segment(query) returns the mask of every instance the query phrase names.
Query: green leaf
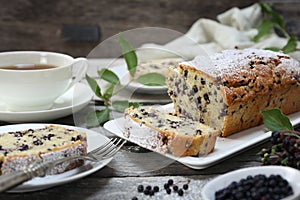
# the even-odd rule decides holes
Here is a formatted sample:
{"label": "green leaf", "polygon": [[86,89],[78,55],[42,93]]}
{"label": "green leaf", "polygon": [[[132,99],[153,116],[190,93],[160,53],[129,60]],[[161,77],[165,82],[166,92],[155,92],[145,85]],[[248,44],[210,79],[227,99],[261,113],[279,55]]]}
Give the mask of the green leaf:
{"label": "green leaf", "polygon": [[102,69],[98,71],[98,76],[99,74],[100,79],[104,79],[106,81],[110,83],[115,84],[115,85],[120,83],[119,77],[112,71],[108,69]]}
{"label": "green leaf", "polygon": [[261,2],[259,3],[262,9],[262,11],[268,14],[271,14],[273,11],[271,7],[267,4],[263,2]]}
{"label": "green leaf", "polygon": [[252,41],[256,42],[258,41],[264,36],[270,33],[270,32],[273,28],[274,26],[273,22],[269,19],[263,19],[263,20],[259,26],[257,27],[258,31],[257,35],[252,38]]}
{"label": "green leaf", "polygon": [[138,59],[137,61],[137,56],[134,49],[133,48],[124,38],[120,36],[119,38],[119,42],[122,48],[122,52],[126,62],[128,71],[130,72],[131,77],[134,77],[136,70]]}
{"label": "green leaf", "polygon": [[269,48],[265,48],[265,50],[270,50],[276,52],[278,52],[282,49],[275,47],[267,47]]}
{"label": "green leaf", "polygon": [[100,125],[102,125],[110,119],[110,113],[108,108],[106,108],[102,110],[97,110],[93,112],[90,112],[87,116],[87,126],[90,127],[96,127]]}
{"label": "green leaf", "polygon": [[141,104],[137,102],[129,102],[129,107],[134,106],[132,107],[139,108]]}
{"label": "green leaf", "polygon": [[267,110],[261,112],[263,116],[264,120],[264,123],[265,127],[271,131],[276,131],[289,130],[293,130],[293,127],[288,117],[283,114],[282,113],[279,109],[276,108]]}
{"label": "green leaf", "polygon": [[283,16],[282,16],[279,14],[273,11],[273,9],[267,4],[263,2],[260,2],[260,6],[261,6],[263,12],[271,16],[271,20],[275,23],[277,24],[283,29],[285,28],[285,24]]}
{"label": "green leaf", "polygon": [[90,87],[95,94],[97,96],[102,99],[101,89],[98,84],[97,81],[86,74],[86,79]]}
{"label": "green leaf", "polygon": [[295,51],[297,47],[297,41],[298,43],[297,38],[298,37],[292,36],[294,37],[290,37],[287,44],[282,48],[284,49],[282,49],[284,53],[288,53],[293,52]]}
{"label": "green leaf", "polygon": [[165,76],[162,75],[158,73],[148,73],[143,75],[139,77],[138,77],[136,81],[142,84],[149,86],[162,86],[166,85],[165,80]]}
{"label": "green leaf", "polygon": [[139,103],[133,102],[129,102],[125,100],[123,101],[113,101],[112,105],[116,110],[116,111],[120,112],[124,112],[125,109],[131,106],[138,108],[140,105]]}
{"label": "green leaf", "polygon": [[112,97],[115,85],[113,84],[112,84],[108,86],[105,91],[103,95],[103,99],[107,100],[108,102],[111,97]]}

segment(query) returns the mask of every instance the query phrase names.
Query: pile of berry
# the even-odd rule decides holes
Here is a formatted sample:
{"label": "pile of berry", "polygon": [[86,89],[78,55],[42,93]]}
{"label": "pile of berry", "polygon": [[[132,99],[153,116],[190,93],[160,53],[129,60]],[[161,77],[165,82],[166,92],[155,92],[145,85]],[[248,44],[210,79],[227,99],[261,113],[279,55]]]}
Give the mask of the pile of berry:
{"label": "pile of berry", "polygon": [[276,131],[272,132],[271,141],[272,145],[271,147],[262,149],[260,153],[261,159],[263,165],[278,165],[289,166],[298,169],[300,169],[300,132],[292,130],[289,130],[285,131]]}
{"label": "pile of berry", "polygon": [[[179,196],[183,196],[184,194],[184,190],[188,190],[188,185],[190,181],[191,180],[187,180],[187,182],[182,185],[182,188],[180,188],[174,183],[173,179],[169,179],[164,185],[164,188],[167,194],[171,194],[173,188],[173,192],[176,192]],[[145,187],[144,185],[138,185],[137,190],[139,193],[143,193],[144,195],[151,196],[156,195],[154,194],[160,191],[160,190],[159,186],[153,186],[149,185]],[[131,199],[133,200],[138,200],[138,198],[136,196]]]}
{"label": "pile of berry", "polygon": [[249,176],[244,179],[242,179],[238,182],[233,182],[227,186],[227,187],[217,191],[215,194],[215,199],[218,200],[233,199],[231,200],[250,199],[269,199],[276,200],[284,198],[293,194],[292,188],[286,180],[279,175],[271,175],[268,177],[264,175],[260,174],[253,176]]}

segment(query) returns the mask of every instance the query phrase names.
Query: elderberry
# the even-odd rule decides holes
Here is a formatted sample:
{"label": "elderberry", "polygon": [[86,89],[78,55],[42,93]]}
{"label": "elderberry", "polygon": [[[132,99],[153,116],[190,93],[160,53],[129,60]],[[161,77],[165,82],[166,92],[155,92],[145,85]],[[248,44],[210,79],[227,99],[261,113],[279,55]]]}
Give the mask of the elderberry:
{"label": "elderberry", "polygon": [[184,184],[183,187],[184,190],[187,190],[188,188],[188,184]]}
{"label": "elderberry", "polygon": [[181,196],[183,196],[184,192],[182,189],[179,189],[178,191],[178,195]]}
{"label": "elderberry", "polygon": [[230,198],[233,199],[270,199],[275,200],[284,198],[293,194],[293,190],[287,181],[279,175],[271,175],[268,177],[264,175],[260,174],[253,176],[249,176],[245,179],[241,179],[241,180],[237,182],[233,182],[226,187],[215,192],[215,200],[221,200]]}
{"label": "elderberry", "polygon": [[169,179],[167,183],[169,184],[169,186],[173,185],[173,183],[174,183],[172,179]]}
{"label": "elderberry", "polygon": [[138,189],[137,187],[138,192],[143,192],[144,190],[144,186],[142,185],[138,185]]}
{"label": "elderberry", "polygon": [[262,165],[278,165],[289,166],[298,169],[300,169],[300,131],[288,130],[286,131],[276,131],[272,132],[271,138],[270,140],[272,144],[272,146],[268,148],[264,148],[260,151],[259,156],[260,154],[261,158]]}

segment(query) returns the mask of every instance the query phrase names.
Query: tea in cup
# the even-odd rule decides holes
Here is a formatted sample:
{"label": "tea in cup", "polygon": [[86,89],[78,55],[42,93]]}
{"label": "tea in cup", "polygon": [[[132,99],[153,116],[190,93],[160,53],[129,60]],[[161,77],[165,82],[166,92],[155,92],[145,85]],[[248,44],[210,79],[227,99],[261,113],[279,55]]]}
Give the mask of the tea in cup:
{"label": "tea in cup", "polygon": [[56,99],[62,95],[75,84],[83,78],[86,72],[88,64],[87,60],[84,58],[74,58],[68,55],[54,52],[32,51],[15,51],[13,52],[6,52],[0,53],[0,101],[6,105],[7,110],[12,111],[34,111],[51,109]]}

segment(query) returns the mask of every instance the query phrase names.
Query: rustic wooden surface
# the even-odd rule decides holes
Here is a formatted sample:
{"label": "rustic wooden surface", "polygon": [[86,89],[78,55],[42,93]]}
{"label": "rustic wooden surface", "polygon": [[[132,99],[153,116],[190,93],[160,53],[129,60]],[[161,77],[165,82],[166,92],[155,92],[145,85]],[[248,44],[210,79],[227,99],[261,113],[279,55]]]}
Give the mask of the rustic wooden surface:
{"label": "rustic wooden surface", "polygon": [[[87,56],[92,49],[101,42],[114,35],[124,31],[136,28],[151,27],[156,27],[167,28],[184,34],[196,20],[200,18],[205,18],[216,19],[217,14],[221,13],[234,6],[242,8],[259,1],[253,0],[218,0],[214,1],[176,0],[162,0],[154,1],[132,0],[128,1],[124,0],[115,0],[111,1],[107,0],[86,0],[82,1],[72,0],[45,0],[41,1],[37,0],[16,0],[12,1],[0,0],[0,51],[19,50],[38,50],[55,51],[67,53],[73,56]],[[292,34],[300,36],[299,14],[300,0],[287,0],[283,1],[273,0],[264,0],[284,16],[287,22],[287,30]],[[99,41],[88,41],[66,40],[62,37],[61,33],[63,25],[94,26],[100,28],[101,36]],[[153,38],[156,43],[164,43],[174,38],[170,35],[169,37]],[[104,52],[101,52],[101,57],[114,57],[113,52],[108,49]],[[138,42],[142,42],[151,40],[151,33],[142,38],[137,38]]]}

